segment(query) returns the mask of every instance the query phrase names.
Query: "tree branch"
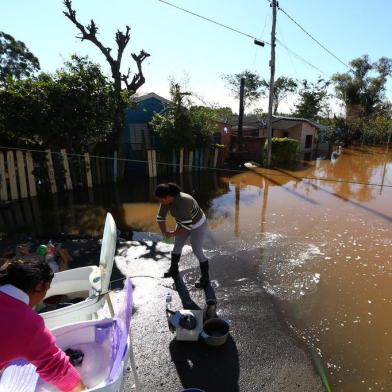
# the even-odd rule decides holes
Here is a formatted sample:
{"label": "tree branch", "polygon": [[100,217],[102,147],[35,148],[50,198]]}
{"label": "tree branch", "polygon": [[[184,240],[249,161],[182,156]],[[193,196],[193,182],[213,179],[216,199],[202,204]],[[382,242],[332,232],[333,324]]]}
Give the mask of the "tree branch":
{"label": "tree branch", "polygon": [[78,38],[82,40],[88,40],[98,47],[103,54],[110,65],[116,90],[121,91],[121,81],[124,83],[128,91],[133,94],[137,91],[137,89],[145,83],[145,78],[142,71],[142,64],[145,59],[151,55],[143,50],[137,55],[132,53],[132,57],[136,63],[138,71],[129,83],[130,75],[130,69],[127,74],[121,74],[120,69],[123,53],[130,39],[130,33],[131,29],[127,24],[125,32],[117,30],[115,39],[118,47],[117,56],[115,60],[111,55],[111,49],[104,46],[97,38],[98,28],[93,19],[87,27],[83,25],[76,19],[76,12],[72,7],[72,0],[63,0],[67,11],[63,11],[64,15],[77,27],[81,34]]}
{"label": "tree branch", "polygon": [[[134,53],[131,55],[137,65],[138,71],[133,77],[131,83],[128,83],[128,80],[126,80],[122,79],[125,83],[128,91],[131,93],[135,93],[139,87],[140,88],[145,82],[145,78],[142,71],[142,64],[145,59],[151,55],[143,50],[139,53],[139,55],[134,54]],[[128,79],[129,75],[129,71],[128,74],[127,79]],[[125,77],[125,75],[122,76]]]}
{"label": "tree branch", "polygon": [[101,51],[110,65],[112,70],[112,74],[117,71],[118,73],[118,67],[115,60],[112,57],[110,53],[111,49],[104,46],[97,38],[98,27],[97,27],[93,19],[87,27],[85,27],[76,19],[76,11],[72,9],[72,0],[64,0],[64,4],[68,10],[63,12],[63,14],[78,28],[82,35],[77,37],[82,40],[88,40],[97,46]]}
{"label": "tree branch", "polygon": [[119,30],[117,30],[116,37],[116,42],[118,46],[117,61],[120,65],[121,61],[121,60],[124,50],[128,43],[130,39],[130,28],[127,24],[125,34]]}

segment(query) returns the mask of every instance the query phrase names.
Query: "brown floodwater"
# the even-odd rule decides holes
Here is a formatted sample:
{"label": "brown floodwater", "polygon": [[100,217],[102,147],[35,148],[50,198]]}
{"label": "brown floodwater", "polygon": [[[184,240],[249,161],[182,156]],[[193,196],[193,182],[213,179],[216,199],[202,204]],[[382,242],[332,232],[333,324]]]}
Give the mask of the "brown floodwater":
{"label": "brown floodwater", "polygon": [[[347,149],[334,161],[320,159],[306,162],[297,170],[273,170],[253,168],[246,172],[203,172],[176,179],[187,193],[194,193],[208,217],[212,237],[206,246],[211,254],[228,254],[234,263],[236,253],[249,256],[255,265],[264,288],[275,300],[283,317],[294,333],[319,355],[332,391],[392,391],[392,150],[359,147]],[[40,236],[63,232],[75,235],[96,235],[102,227],[105,210],[112,211],[121,230],[131,229],[156,233],[158,228],[155,222],[157,204],[152,195],[156,182],[135,178],[124,186],[97,189],[89,193],[77,194],[41,201],[37,207],[40,212],[40,221],[17,226],[13,232],[11,221],[16,220],[18,208],[2,210],[0,216],[10,234],[25,233]],[[21,205],[22,213],[27,206]]]}
{"label": "brown floodwater", "polygon": [[[346,149],[336,161],[324,160],[309,161],[306,168],[298,171],[271,171],[255,168],[253,173],[241,174],[226,179],[232,188],[233,196],[237,195],[237,209],[234,213],[234,233],[250,244],[252,234],[256,241],[268,238],[274,240],[260,250],[259,269],[264,278],[264,288],[275,297],[286,320],[295,332],[299,336],[318,352],[326,369],[332,390],[345,391],[392,391],[392,160],[392,153],[379,148],[365,149]],[[327,181],[314,180],[318,177],[331,180]]]}
{"label": "brown floodwater", "polygon": [[[218,194],[209,195],[208,204],[202,203],[208,214],[210,226],[219,252],[248,251],[256,251],[259,274],[263,277],[264,287],[275,299],[290,328],[320,356],[331,388],[335,391],[392,391],[392,153],[380,148],[355,148],[346,150],[334,161],[321,159],[306,162],[303,168],[298,171],[254,169],[246,173],[219,176],[215,184],[198,184],[197,193],[202,195],[212,186]],[[141,230],[156,231],[155,217],[157,205],[153,203],[124,203],[123,218],[127,224]]]}

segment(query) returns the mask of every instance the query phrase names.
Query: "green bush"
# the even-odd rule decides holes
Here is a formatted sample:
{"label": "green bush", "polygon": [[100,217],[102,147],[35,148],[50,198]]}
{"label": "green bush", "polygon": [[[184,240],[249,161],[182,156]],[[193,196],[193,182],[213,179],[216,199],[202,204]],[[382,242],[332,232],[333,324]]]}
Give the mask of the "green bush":
{"label": "green bush", "polygon": [[[271,166],[286,166],[290,165],[298,160],[299,156],[299,141],[293,139],[285,138],[272,138],[271,161]],[[268,141],[264,146],[263,157],[263,165],[266,166],[267,162]]]}

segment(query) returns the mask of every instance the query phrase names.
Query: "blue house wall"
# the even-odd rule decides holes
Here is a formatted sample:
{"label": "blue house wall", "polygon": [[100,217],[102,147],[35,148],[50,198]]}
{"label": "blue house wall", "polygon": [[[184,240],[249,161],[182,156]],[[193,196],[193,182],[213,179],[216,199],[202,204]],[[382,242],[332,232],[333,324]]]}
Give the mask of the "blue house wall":
{"label": "blue house wall", "polygon": [[130,124],[148,124],[152,120],[154,113],[162,112],[165,108],[165,104],[160,100],[153,97],[151,97],[144,100],[135,103],[132,107],[128,107],[125,111],[125,117],[123,135],[123,139],[124,143],[130,143]]}

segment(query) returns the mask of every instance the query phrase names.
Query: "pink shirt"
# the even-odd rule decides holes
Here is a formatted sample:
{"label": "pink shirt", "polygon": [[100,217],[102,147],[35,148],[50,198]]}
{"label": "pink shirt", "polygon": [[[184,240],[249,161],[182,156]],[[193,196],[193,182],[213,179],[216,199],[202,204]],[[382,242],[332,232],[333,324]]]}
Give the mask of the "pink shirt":
{"label": "pink shirt", "polygon": [[70,364],[68,356],[56,345],[55,338],[49,329],[46,328],[43,319],[28,304],[28,297],[26,293],[11,285],[0,286],[0,370],[3,368],[11,361],[18,358],[24,358],[36,366],[38,375],[47,382],[54,385],[62,392],[67,392],[73,389],[80,381],[80,376],[76,369]]}

